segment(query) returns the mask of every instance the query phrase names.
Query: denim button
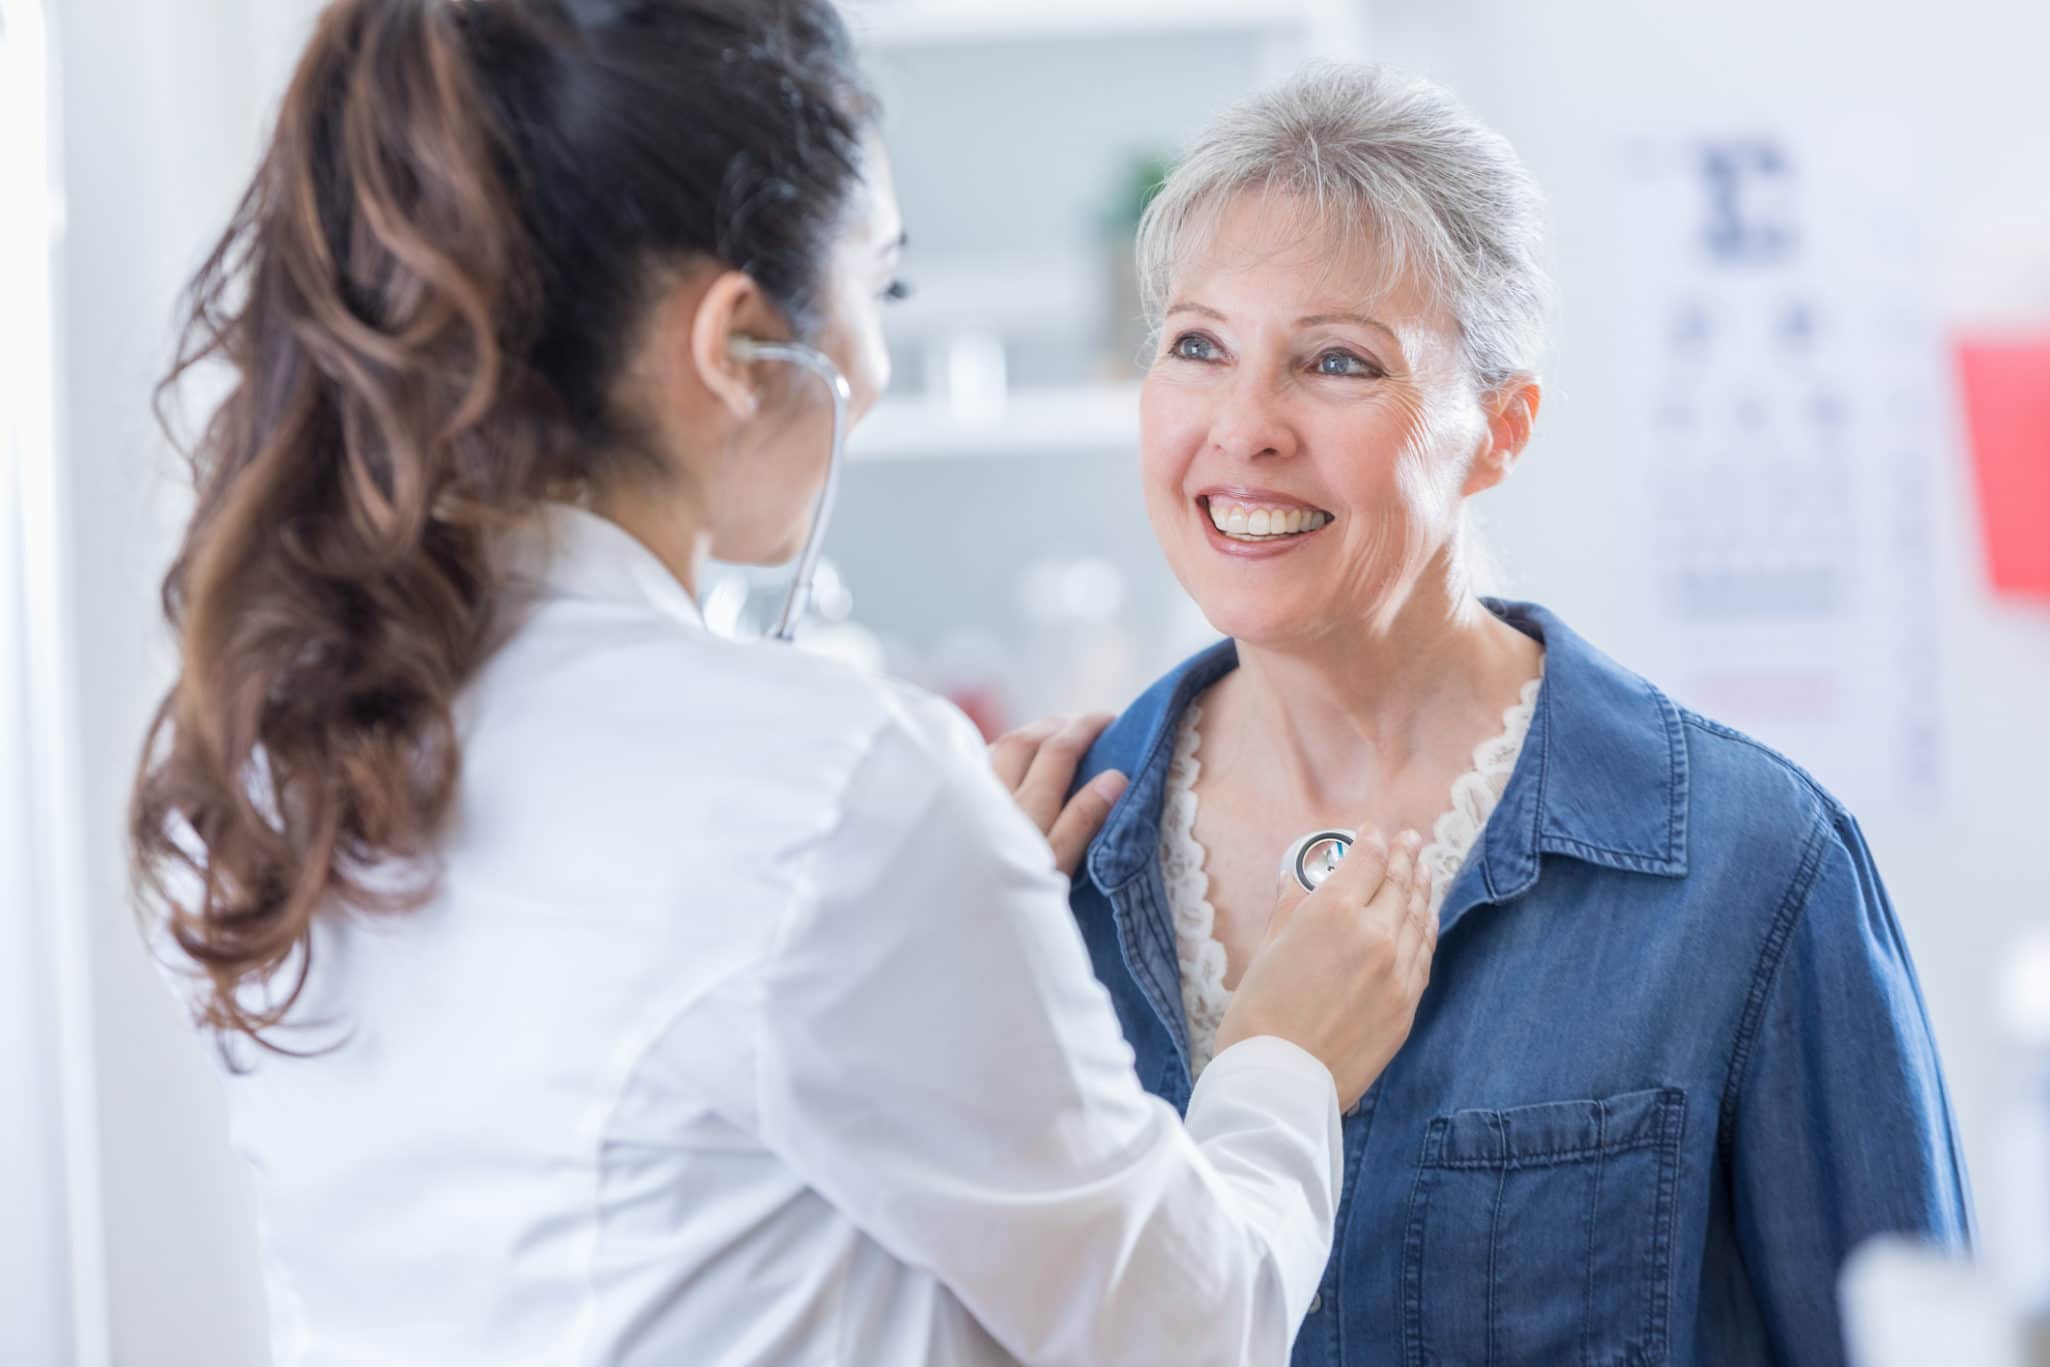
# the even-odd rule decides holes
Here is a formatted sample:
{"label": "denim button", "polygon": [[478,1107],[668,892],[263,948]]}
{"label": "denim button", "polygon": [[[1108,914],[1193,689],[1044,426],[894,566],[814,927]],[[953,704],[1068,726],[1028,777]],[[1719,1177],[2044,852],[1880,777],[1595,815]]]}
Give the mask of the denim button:
{"label": "denim button", "polygon": [[1309,1307],[1309,1313],[1314,1314],[1321,1312],[1323,1304],[1321,1293],[1314,1294]]}

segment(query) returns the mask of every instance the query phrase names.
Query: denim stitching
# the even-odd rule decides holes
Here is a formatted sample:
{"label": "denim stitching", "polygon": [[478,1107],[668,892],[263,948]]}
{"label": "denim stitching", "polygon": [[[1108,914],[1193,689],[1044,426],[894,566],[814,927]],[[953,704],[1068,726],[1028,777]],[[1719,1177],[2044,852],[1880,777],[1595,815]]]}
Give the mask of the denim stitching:
{"label": "denim stitching", "polygon": [[[1443,1152],[1453,1116],[1436,1117],[1427,1132],[1409,1200],[1402,1277],[1401,1358],[1408,1367],[1424,1367],[1422,1263],[1431,1195],[1438,1180],[1433,1174],[1450,1171],[1494,1171],[1499,1179],[1491,1215],[1486,1314],[1487,1360],[1492,1364],[1498,1357],[1500,1233],[1507,1178],[1511,1172],[1592,1160],[1597,1164],[1587,1214],[1588,1246],[1582,1364],[1611,1362],[1651,1367],[1668,1361],[1673,1267],[1672,1251],[1686,1095],[1678,1088],[1658,1088],[1649,1093],[1648,1122],[1626,1140],[1608,1138],[1614,1111],[1610,1098],[1595,1100],[1596,1143],[1578,1148],[1546,1151],[1541,1155],[1511,1154],[1502,1112],[1465,1112],[1485,1119],[1494,1134],[1499,1156],[1473,1159],[1448,1159]],[[1609,1158],[1649,1150],[1658,1152],[1658,1170],[1652,1193],[1652,1242],[1644,1268],[1638,1331],[1616,1359],[1596,1359],[1594,1294],[1595,1250],[1599,1247],[1600,1203]]]}
{"label": "denim stitching", "polygon": [[[1601,1189],[1606,1163],[1606,1152],[1596,1159],[1587,1216],[1587,1263],[1584,1290],[1583,1367],[1593,1367],[1595,1307],[1594,1289],[1598,1223]],[[1607,1125],[1607,1105],[1606,1101],[1597,1103],[1598,1136],[1605,1148]]]}
{"label": "denim stitching", "polygon": [[[1337,1289],[1348,1285],[1346,1252],[1353,1245],[1349,1235],[1349,1224],[1358,1217],[1355,1196],[1365,1170],[1365,1151],[1386,1073],[1371,1085],[1361,1101],[1353,1135],[1345,1138],[1344,1165],[1334,1241],[1335,1274],[1330,1279]],[[1336,1367],[1344,1361],[1343,1348],[1347,1319],[1343,1313],[1344,1297],[1339,1293],[1330,1309],[1330,1351],[1326,1359]]]}
{"label": "denim stitching", "polygon": [[1429,1165],[1443,1170],[1466,1171],[1478,1170],[1493,1171],[1499,1169],[1514,1171],[1561,1166],[1590,1159],[1618,1156],[1659,1145],[1663,1140],[1658,1133],[1648,1133],[1596,1147],[1550,1150],[1526,1154],[1505,1155],[1501,1158],[1441,1159]]}
{"label": "denim stitching", "polygon": [[[1490,1242],[1488,1259],[1486,1361],[1489,1367],[1495,1367],[1498,1319],[1499,1257],[1501,1218],[1509,1169],[1505,1166],[1498,1174],[1497,1189],[1491,1214]],[[1495,1115],[1494,1122],[1502,1149],[1506,1156],[1508,1148],[1508,1140],[1499,1115]]]}
{"label": "denim stitching", "polygon": [[1675,705],[1655,687],[1647,683],[1646,687],[1657,704],[1667,728],[1669,751],[1671,804],[1669,810],[1667,857],[1668,861],[1685,862],[1690,774],[1683,719]]}
{"label": "denim stitching", "polygon": [[1616,864],[1635,872],[1668,876],[1674,876],[1679,861],[1668,857],[1652,856],[1639,852],[1617,850],[1565,835],[1550,835],[1543,838],[1542,847],[1549,852],[1577,855],[1598,863],[1606,862]]}
{"label": "denim stitching", "polygon": [[1719,738],[1737,743],[1756,751],[1782,773],[1796,778],[1823,807],[1831,811],[1842,811],[1841,805],[1829,791],[1806,770],[1782,754],[1752,737],[1695,713],[1682,711],[1685,724]]}
{"label": "denim stitching", "polygon": [[1672,1248],[1681,1140],[1684,1131],[1686,1094],[1675,1090],[1668,1092],[1661,1103],[1663,1139],[1651,1272],[1654,1301],[1650,1331],[1645,1337],[1645,1362],[1662,1363],[1668,1358],[1669,1346],[1671,1285],[1673,1276]]}
{"label": "denim stitching", "polygon": [[[1552,730],[1550,680],[1540,686],[1540,706],[1544,723],[1539,740],[1539,749],[1530,822],[1530,837],[1526,845],[1528,870],[1521,873],[1521,885],[1516,891],[1524,891],[1533,885],[1542,872],[1541,854],[1545,815],[1548,808]],[[1495,891],[1499,897],[1513,890],[1506,887]]]}
{"label": "denim stitching", "polygon": [[1737,1101],[1751,1053],[1762,1024],[1770,992],[1794,926],[1819,873],[1829,825],[1825,815],[1819,814],[1797,869],[1771,925],[1754,972],[1737,1034],[1719,1113],[1718,1153],[1727,1161]]}
{"label": "denim stitching", "polygon": [[1402,1283],[1402,1309],[1401,1346],[1406,1367],[1424,1367],[1421,1329],[1422,1299],[1421,1265],[1424,1240],[1424,1224],[1429,1202],[1429,1189],[1426,1184],[1427,1175],[1435,1171],[1433,1162],[1446,1122],[1440,1119],[1432,1122],[1426,1133],[1422,1160],[1418,1164],[1409,1200],[1409,1217],[1405,1232]]}
{"label": "denim stitching", "polygon": [[[1141,953],[1137,940],[1139,921],[1136,916],[1123,917],[1122,935],[1127,951],[1127,965],[1135,978],[1144,977],[1156,1000],[1150,1004],[1166,1029],[1181,1066],[1181,1077],[1187,1077],[1189,1071],[1187,1047],[1184,1040],[1185,1022],[1173,1018],[1171,1013],[1178,1011],[1180,1001],[1178,985],[1171,986],[1162,982],[1149,957]],[[1145,900],[1145,911],[1150,918],[1156,909],[1151,888],[1142,877],[1125,886],[1134,901]]]}

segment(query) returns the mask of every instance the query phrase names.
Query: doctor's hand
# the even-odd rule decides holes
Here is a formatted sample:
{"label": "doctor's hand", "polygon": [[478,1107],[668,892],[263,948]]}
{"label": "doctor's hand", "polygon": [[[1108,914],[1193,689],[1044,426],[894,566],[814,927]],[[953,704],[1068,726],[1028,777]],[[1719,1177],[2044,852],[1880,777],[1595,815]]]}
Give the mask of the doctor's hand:
{"label": "doctor's hand", "polygon": [[1081,759],[1112,718],[1106,715],[1048,719],[1009,733],[990,747],[990,759],[998,776],[1031,821],[1046,835],[1060,871],[1072,879],[1090,842],[1127,786],[1127,777],[1112,770],[1098,776],[1069,800],[1067,796]]}
{"label": "doctor's hand", "polygon": [[1218,1052],[1243,1039],[1270,1034],[1293,1042],[1324,1062],[1334,1077],[1342,1109],[1351,1107],[1377,1079],[1408,1038],[1421,996],[1428,984],[1439,931],[1429,873],[1417,862],[1422,839],[1407,831],[1390,848],[1376,832],[1362,831],[1358,842],[1316,892],[1305,894],[1287,875],[1279,906],[1262,945],[1246,968],[1215,1040]]}

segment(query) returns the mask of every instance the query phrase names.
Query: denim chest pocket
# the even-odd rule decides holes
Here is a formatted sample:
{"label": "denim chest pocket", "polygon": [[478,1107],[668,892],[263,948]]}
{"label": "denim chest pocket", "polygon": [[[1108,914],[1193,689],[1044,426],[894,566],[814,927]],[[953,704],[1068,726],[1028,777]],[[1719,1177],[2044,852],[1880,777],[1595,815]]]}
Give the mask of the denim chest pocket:
{"label": "denim chest pocket", "polygon": [[1503,1110],[1464,1110],[1431,1122],[1410,1198],[1403,1250],[1402,1295],[1404,1361],[1411,1367],[1507,1367],[1524,1364],[1573,1364],[1577,1367],[1655,1367],[1667,1360],[1672,1228],[1686,1094],[1663,1088],[1598,1100],[1548,1103]]}

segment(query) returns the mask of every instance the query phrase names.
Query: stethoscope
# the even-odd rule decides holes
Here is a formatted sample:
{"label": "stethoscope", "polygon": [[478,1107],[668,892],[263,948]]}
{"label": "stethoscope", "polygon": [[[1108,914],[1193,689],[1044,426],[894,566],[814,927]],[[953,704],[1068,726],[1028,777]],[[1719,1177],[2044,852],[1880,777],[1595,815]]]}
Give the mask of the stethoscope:
{"label": "stethoscope", "polygon": [[1343,829],[1323,829],[1304,835],[1293,844],[1283,858],[1282,875],[1290,877],[1306,892],[1314,892],[1335,872],[1339,864],[1357,841],[1357,832]]}
{"label": "stethoscope", "polygon": [[[795,567],[794,576],[769,639],[784,642],[793,640],[797,622],[808,601],[813,579],[835,503],[845,454],[847,410],[851,402],[851,387],[842,372],[823,352],[801,343],[764,341],[742,337],[733,340],[730,350],[736,359],[747,361],[780,361],[798,366],[825,383],[833,403],[832,441],[825,481],[813,512],[811,526]],[[1340,829],[1313,830],[1295,842],[1284,857],[1282,871],[1307,892],[1313,892],[1328,879],[1357,841],[1357,832]]]}
{"label": "stethoscope", "polygon": [[815,506],[810,529],[795,566],[794,576],[769,639],[787,643],[794,638],[797,622],[808,601],[828,525],[835,505],[846,443],[847,411],[852,399],[851,387],[839,368],[820,350],[800,343],[764,341],[742,337],[733,339],[729,351],[738,360],[780,361],[799,366],[825,383],[833,404],[832,441],[825,481]]}

